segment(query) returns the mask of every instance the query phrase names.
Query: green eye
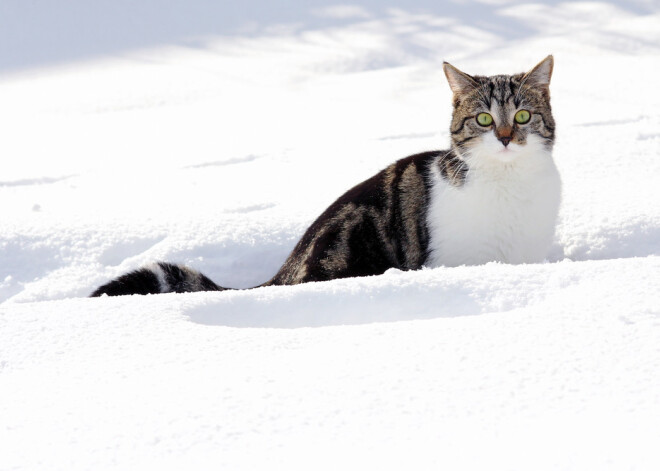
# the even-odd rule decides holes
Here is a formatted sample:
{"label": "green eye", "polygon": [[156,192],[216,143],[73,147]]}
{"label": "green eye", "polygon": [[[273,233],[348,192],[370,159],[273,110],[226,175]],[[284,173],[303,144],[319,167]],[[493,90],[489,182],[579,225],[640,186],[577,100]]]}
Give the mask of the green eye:
{"label": "green eye", "polygon": [[526,110],[519,110],[515,115],[514,120],[519,124],[524,124],[530,121],[530,112]]}
{"label": "green eye", "polygon": [[476,118],[477,121],[479,125],[484,126],[488,126],[492,124],[493,123],[493,119],[491,115],[487,113],[479,113]]}

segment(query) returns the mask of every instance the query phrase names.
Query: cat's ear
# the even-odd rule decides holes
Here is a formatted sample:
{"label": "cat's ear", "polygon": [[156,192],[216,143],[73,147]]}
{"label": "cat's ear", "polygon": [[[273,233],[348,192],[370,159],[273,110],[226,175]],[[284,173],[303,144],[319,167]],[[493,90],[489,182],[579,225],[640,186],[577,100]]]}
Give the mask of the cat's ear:
{"label": "cat's ear", "polygon": [[443,69],[451,89],[455,95],[460,95],[468,93],[478,87],[478,83],[469,75],[461,71],[447,62],[443,62]]}
{"label": "cat's ear", "polygon": [[524,75],[522,82],[528,85],[548,88],[549,86],[553,70],[554,60],[552,55],[549,55],[531,70]]}

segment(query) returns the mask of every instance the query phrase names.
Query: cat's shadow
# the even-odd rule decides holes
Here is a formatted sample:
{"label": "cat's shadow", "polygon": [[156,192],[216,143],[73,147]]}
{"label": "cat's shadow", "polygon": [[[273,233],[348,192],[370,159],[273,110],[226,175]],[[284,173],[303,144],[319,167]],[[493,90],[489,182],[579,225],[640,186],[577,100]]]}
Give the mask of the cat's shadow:
{"label": "cat's shadow", "polygon": [[[255,291],[244,291],[217,293],[200,304],[189,304],[182,312],[195,324],[245,328],[270,328],[287,329],[369,324],[479,315],[484,313],[484,307],[475,302],[475,292],[454,282],[446,283],[439,287],[438,283],[422,284],[406,282],[401,285],[389,282],[376,283],[376,276],[363,279],[340,280],[287,287],[274,287],[260,288]],[[356,286],[350,286],[351,280]]]}

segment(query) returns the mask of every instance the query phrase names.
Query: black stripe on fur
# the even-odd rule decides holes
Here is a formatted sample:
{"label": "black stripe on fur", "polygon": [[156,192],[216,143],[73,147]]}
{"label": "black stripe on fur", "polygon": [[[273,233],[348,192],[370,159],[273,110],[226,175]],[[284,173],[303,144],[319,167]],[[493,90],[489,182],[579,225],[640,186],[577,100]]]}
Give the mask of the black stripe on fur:
{"label": "black stripe on fur", "polygon": [[[173,264],[160,262],[157,267],[147,267],[128,273],[117,278],[100,287],[92,293],[90,297],[98,297],[103,295],[116,296],[137,294],[142,295],[174,292],[178,293],[204,291],[221,291],[227,289],[217,285],[206,276],[194,270]],[[162,274],[157,272],[161,270]]]}
{"label": "black stripe on fur", "polygon": [[177,265],[169,263],[160,262],[158,265],[164,271],[165,280],[169,287],[168,292],[174,292],[179,293],[201,291],[216,291],[226,289],[217,285],[206,276],[198,272],[188,269],[183,269]]}
{"label": "black stripe on fur", "polygon": [[116,296],[138,294],[143,295],[160,293],[160,283],[157,276],[148,268],[143,268],[138,270],[130,272],[97,288],[91,295],[91,297],[98,297],[105,294],[109,296]]}

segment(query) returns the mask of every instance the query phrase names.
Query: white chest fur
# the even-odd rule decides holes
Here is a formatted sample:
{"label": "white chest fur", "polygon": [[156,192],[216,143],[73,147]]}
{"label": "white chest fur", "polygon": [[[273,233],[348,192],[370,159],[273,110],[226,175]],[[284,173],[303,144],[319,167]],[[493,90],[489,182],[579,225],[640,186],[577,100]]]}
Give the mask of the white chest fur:
{"label": "white chest fur", "polygon": [[541,262],[546,257],[553,239],[560,200],[561,186],[559,175],[550,154],[545,152],[535,155],[522,156],[513,162],[506,163],[493,159],[470,166],[466,183],[459,187],[452,186],[442,178],[436,165],[432,171],[432,187],[427,217],[430,239],[430,254],[425,265],[432,267],[482,264],[493,261],[515,264]]}

